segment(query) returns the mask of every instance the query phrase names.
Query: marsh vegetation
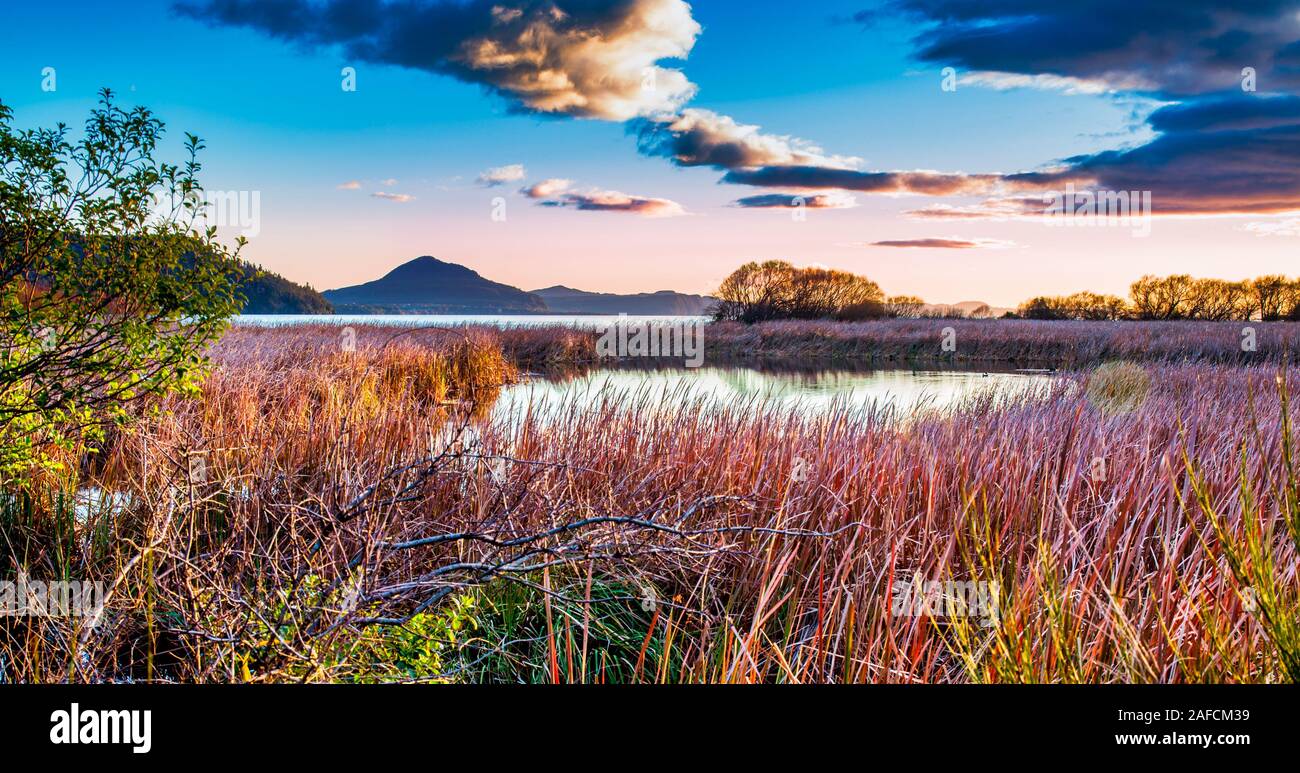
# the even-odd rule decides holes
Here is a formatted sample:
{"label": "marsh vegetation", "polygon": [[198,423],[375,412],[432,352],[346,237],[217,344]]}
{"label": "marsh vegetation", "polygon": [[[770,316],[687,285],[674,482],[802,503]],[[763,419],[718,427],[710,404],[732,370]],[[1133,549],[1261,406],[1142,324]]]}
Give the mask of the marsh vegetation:
{"label": "marsh vegetation", "polygon": [[[1086,369],[1009,394],[987,389],[902,423],[895,407],[860,405],[810,413],[754,402],[738,405],[697,395],[671,407],[623,391],[573,405],[560,417],[505,421],[488,410],[500,386],[519,377],[523,353],[552,362],[581,348],[582,333],[552,330],[547,347],[516,332],[361,330],[349,351],[340,347],[337,329],[234,329],[213,349],[214,367],[195,397],[177,395],[93,445],[67,451],[68,474],[34,480],[4,500],[5,548],[34,575],[102,578],[113,588],[100,626],[58,618],[7,618],[2,628],[6,680],[745,682],[1078,682],[1283,681],[1297,678],[1297,556],[1300,510],[1288,395],[1300,382],[1295,367],[1147,363],[1148,379],[1114,405],[1098,397],[1126,387],[1090,388]],[[897,614],[895,585],[914,580],[995,583],[1000,590],[996,620]]]}

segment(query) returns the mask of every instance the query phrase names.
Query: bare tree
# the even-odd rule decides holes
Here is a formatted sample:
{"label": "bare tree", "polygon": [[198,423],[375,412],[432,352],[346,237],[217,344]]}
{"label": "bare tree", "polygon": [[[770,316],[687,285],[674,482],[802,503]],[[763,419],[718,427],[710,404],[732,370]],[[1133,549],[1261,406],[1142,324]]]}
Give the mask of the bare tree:
{"label": "bare tree", "polygon": [[714,313],[716,319],[755,322],[776,319],[868,318],[885,315],[884,296],[879,287],[869,279],[843,271],[815,268],[797,268],[784,261],[768,261],[761,264],[751,262],[734,271],[722,284],[716,294],[720,301]]}

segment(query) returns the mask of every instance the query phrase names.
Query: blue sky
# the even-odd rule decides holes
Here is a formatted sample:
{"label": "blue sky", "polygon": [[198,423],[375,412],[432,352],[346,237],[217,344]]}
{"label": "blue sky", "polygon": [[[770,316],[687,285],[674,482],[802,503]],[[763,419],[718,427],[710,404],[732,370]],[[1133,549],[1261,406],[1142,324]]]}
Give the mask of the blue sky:
{"label": "blue sky", "polygon": [[[596,290],[708,289],[743,260],[780,258],[867,273],[890,291],[950,302],[973,298],[1013,305],[1031,294],[1089,289],[1120,291],[1141,273],[1181,271],[1230,277],[1291,268],[1290,208],[1188,204],[1191,184],[1152,182],[1179,209],[1139,240],[1127,229],[1052,230],[1025,218],[932,219],[906,214],[924,208],[975,206],[989,194],[929,196],[928,189],[857,187],[723,184],[720,180],[734,168],[640,151],[629,115],[521,112],[518,91],[485,88],[476,71],[463,76],[410,65],[411,49],[422,62],[419,40],[399,52],[358,56],[348,39],[278,30],[235,1],[181,15],[169,1],[114,4],[66,2],[55,5],[8,5],[0,29],[0,95],[21,127],[81,122],[101,87],[112,87],[123,103],[148,105],[168,124],[174,154],[184,130],[206,141],[204,183],[210,189],[260,192],[260,223],[245,255],[292,278],[326,288],[367,280],[416,255],[433,254],[527,289],[560,283]],[[656,59],[656,66],[681,71],[695,90],[676,110],[700,109],[760,128],[764,136],[802,138],[857,172],[934,170],[948,176],[993,175],[1000,184],[1025,185],[1005,176],[1064,163],[1127,181],[1099,152],[1143,146],[1157,135],[1143,120],[1156,106],[1204,97],[1136,55],[1100,94],[1060,86],[1016,88],[964,81],[954,92],[941,89],[943,56],[950,56],[962,75],[978,70],[980,52],[947,39],[935,54],[916,38],[935,22],[914,8],[860,23],[850,17],[872,5],[864,0],[818,3],[815,10],[786,2],[635,0],[642,4],[679,5],[699,27],[686,59]],[[737,200],[764,193],[851,196],[854,205],[809,209],[800,221],[788,209],[737,207]],[[996,61],[1018,73],[1092,77],[1096,51],[1074,51],[1077,73],[1055,60]],[[569,179],[574,196],[532,201],[516,189],[549,178]],[[523,179],[492,188],[475,183],[484,170],[522,164]],[[927,239],[960,240],[966,247],[893,249],[874,244]],[[339,88],[344,66],[357,69],[356,91]],[[487,217],[496,197],[506,200],[505,222]],[[57,90],[42,91],[44,67],[56,68]],[[1139,89],[1114,87],[1140,75],[1150,81]],[[625,194],[629,205],[610,206],[607,191]],[[581,0],[599,20],[606,11],[598,1]],[[1222,91],[1207,77],[1204,95]],[[1260,19],[1222,21],[1249,27]]]}

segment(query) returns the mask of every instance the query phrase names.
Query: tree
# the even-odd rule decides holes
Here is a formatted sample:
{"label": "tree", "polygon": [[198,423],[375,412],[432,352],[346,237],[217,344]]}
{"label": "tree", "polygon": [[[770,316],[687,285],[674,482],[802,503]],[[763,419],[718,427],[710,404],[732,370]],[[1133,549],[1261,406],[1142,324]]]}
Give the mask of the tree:
{"label": "tree", "polygon": [[1113,295],[1099,294],[1085,291],[1073,294],[1066,299],[1066,305],[1071,311],[1074,318],[1086,320],[1103,321],[1124,319],[1129,314],[1128,305],[1124,299]]}
{"label": "tree", "polygon": [[777,319],[818,319],[822,318],[857,319],[884,316],[884,296],[877,284],[866,278],[842,271],[816,268],[799,269],[784,261],[774,261],[760,263],[751,262],[740,267],[724,280],[716,294],[720,301],[713,311],[715,319],[742,321],[748,323]]}
{"label": "tree", "polygon": [[1187,319],[1221,321],[1257,319],[1268,321],[1300,318],[1300,280],[1292,280],[1280,275],[1263,276],[1252,280],[1237,281],[1176,275],[1161,277],[1146,275],[1132,284],[1130,289],[1131,305],[1116,296],[1082,292],[1062,297],[1039,296],[1026,302],[1019,308],[1019,316],[1034,319],[1063,319],[1108,320],[1131,318],[1142,320],[1172,320]]}
{"label": "tree", "polygon": [[885,302],[884,307],[886,316],[897,318],[916,318],[920,316],[924,306],[924,301],[920,297],[903,295],[889,296]]}
{"label": "tree", "polygon": [[1116,296],[1099,294],[1085,291],[1062,297],[1039,296],[1021,305],[1018,316],[1030,319],[1040,319],[1057,320],[1065,319],[1098,321],[1124,319],[1128,314],[1128,307],[1124,300]]}
{"label": "tree", "polygon": [[1290,310],[1287,312],[1286,319],[1290,321],[1300,321],[1300,280],[1295,280],[1291,286],[1291,295]]}
{"label": "tree", "polygon": [[1130,291],[1135,313],[1139,319],[1171,320],[1185,318],[1192,309],[1192,301],[1194,297],[1194,281],[1192,277],[1184,274],[1159,277],[1148,275],[1142,277],[1131,285]]}
{"label": "tree", "polygon": [[1279,275],[1268,275],[1259,277],[1251,281],[1250,285],[1253,295],[1254,309],[1263,321],[1282,320],[1292,308],[1293,284],[1287,277]]}
{"label": "tree", "polygon": [[767,261],[763,263],[752,262],[742,265],[724,280],[716,294],[719,303],[713,312],[716,319],[723,320],[735,320],[749,323],[780,318],[788,315],[787,300],[789,285],[795,268],[785,261]]}
{"label": "tree", "polygon": [[870,280],[847,272],[829,269],[808,268],[795,270],[790,281],[789,317],[800,319],[836,318],[841,319],[863,319],[883,316],[883,294],[878,285]]}
{"label": "tree", "polygon": [[1250,319],[1253,310],[1252,293],[1249,282],[1233,282],[1217,279],[1196,279],[1193,286],[1193,292],[1196,298],[1194,305],[1195,309],[1191,317],[1212,320],[1235,320]]}
{"label": "tree", "polygon": [[247,300],[241,312],[245,314],[331,314],[334,310],[332,304],[309,285],[297,284],[278,274],[246,262],[241,262],[240,266],[242,274],[239,289]]}
{"label": "tree", "polygon": [[187,134],[187,160],[179,166],[154,160],[164,125],[142,106],[124,111],[106,89],[85,124],[83,138],[73,143],[64,124],[51,129],[14,130],[11,109],[0,103],[0,483],[33,465],[56,466],[52,452],[101,435],[108,423],[127,419],[129,405],[178,390],[193,390],[205,364],[204,352],[242,305],[235,283],[239,270],[235,255],[216,242],[216,227],[203,227],[198,138]]}
{"label": "tree", "polygon": [[1018,316],[1028,319],[1041,320],[1060,320],[1069,318],[1066,314],[1059,298],[1044,296],[1039,296],[1022,303],[1018,310]]}

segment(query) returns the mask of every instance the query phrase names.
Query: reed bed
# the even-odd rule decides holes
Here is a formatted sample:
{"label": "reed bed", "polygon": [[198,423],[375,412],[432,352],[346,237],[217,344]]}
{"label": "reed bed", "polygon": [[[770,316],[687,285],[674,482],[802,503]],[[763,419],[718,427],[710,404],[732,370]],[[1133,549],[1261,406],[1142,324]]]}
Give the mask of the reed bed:
{"label": "reed bed", "polygon": [[[826,357],[885,362],[920,360],[1037,363],[1066,368],[1086,367],[1117,359],[1159,362],[1232,363],[1246,365],[1300,359],[1300,323],[1274,322],[1126,321],[1104,322],[1071,321],[903,319],[854,323],[804,321],[772,322],[748,326],[736,323],[711,324],[706,331],[706,350],[715,354],[734,353],[755,356]],[[951,329],[951,352],[944,349],[945,329]]]}
{"label": "reed bed", "polygon": [[[1300,322],[1122,321],[1048,321],[1024,320],[895,319],[865,322],[781,321],[746,325],[732,322],[707,324],[702,335],[706,354],[712,360],[744,358],[802,359],[813,358],[848,360],[863,364],[920,363],[984,364],[1009,363],[1068,369],[1088,367],[1114,360],[1252,365],[1300,361]],[[394,336],[429,342],[472,331],[481,340],[494,340],[510,361],[527,369],[598,361],[596,342],[600,332],[560,325],[495,327],[491,326],[457,326],[450,328],[424,328],[414,321],[410,327],[358,325],[350,329],[363,338],[381,341]],[[297,335],[319,347],[335,346],[343,328],[330,324],[297,327]],[[259,335],[250,328],[235,328],[235,339]]]}
{"label": "reed bed", "polygon": [[[481,331],[411,334],[396,341],[359,327],[354,351],[336,347],[337,329],[287,333],[238,328],[217,348],[217,366],[198,399],[172,401],[88,459],[76,484],[98,495],[78,507],[28,494],[3,510],[6,545],[31,575],[105,578],[114,589],[99,627],[55,619],[10,619],[0,626],[6,680],[729,682],[1273,682],[1300,678],[1300,490],[1289,443],[1300,369],[1157,363],[1117,384],[1083,371],[1015,396],[984,391],[948,411],[905,416],[887,404],[804,416],[758,402],[722,403],[698,394],[678,394],[670,411],[651,393],[613,393],[542,416],[502,417],[486,413],[492,386],[514,376],[506,350]],[[999,600],[993,616],[899,613],[899,587],[915,581],[996,584]]]}
{"label": "reed bed", "polygon": [[[715,513],[715,527],[741,529],[754,524],[828,537],[744,534],[743,551],[716,566],[670,575],[662,593],[681,600],[679,658],[660,678],[685,681],[949,681],[1104,682],[1265,681],[1295,679],[1297,579],[1295,469],[1285,458],[1276,370],[1166,366],[1150,371],[1150,388],[1134,410],[1118,413],[1096,402],[1085,375],[1010,400],[985,392],[948,414],[927,416],[904,427],[893,409],[843,410],[815,418],[765,412],[763,405],[721,405],[683,400],[684,409],[663,413],[641,395],[617,396],[593,418],[578,407],[525,430],[513,452],[581,469],[567,483],[583,489],[579,499],[634,509],[674,496],[687,503],[723,493],[743,498],[747,506]],[[997,582],[1004,595],[998,624],[987,629],[961,621],[893,614],[894,584],[914,579]],[[1257,555],[1257,570],[1272,556],[1269,573],[1247,589],[1227,564],[1225,545],[1238,547],[1255,527],[1271,535]],[[1292,615],[1276,632],[1258,619],[1261,595],[1268,593],[1274,615]],[[1300,373],[1287,375],[1293,390]]]}

